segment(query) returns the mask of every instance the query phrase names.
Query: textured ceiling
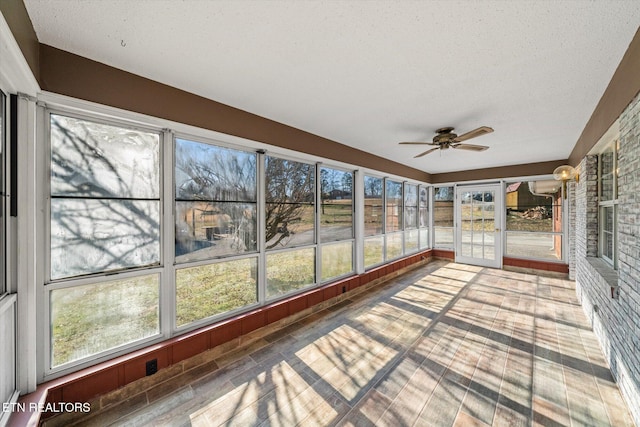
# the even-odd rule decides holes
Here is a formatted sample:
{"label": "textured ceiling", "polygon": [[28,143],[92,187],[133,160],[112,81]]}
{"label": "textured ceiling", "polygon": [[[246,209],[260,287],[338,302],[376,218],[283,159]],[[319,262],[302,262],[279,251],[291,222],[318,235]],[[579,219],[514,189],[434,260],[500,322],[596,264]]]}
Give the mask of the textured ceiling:
{"label": "textured ceiling", "polygon": [[[24,0],[39,41],[301,129],[431,173],[437,173],[567,158],[640,24],[640,8],[636,1],[258,1],[70,0]],[[496,131],[468,142],[491,146],[484,152],[447,150],[416,159],[412,157],[429,147],[397,145],[399,141],[430,140],[438,127],[454,126],[460,134],[484,124]]]}

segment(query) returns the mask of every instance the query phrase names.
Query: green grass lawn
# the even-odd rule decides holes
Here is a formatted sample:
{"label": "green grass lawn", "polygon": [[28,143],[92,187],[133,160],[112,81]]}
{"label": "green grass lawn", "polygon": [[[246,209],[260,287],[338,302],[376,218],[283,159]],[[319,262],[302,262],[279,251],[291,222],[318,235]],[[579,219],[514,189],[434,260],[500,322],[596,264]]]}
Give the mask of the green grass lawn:
{"label": "green grass lawn", "polygon": [[257,302],[257,257],[181,269],[176,271],[176,324],[180,326],[202,319],[251,304]]}
{"label": "green grass lawn", "polygon": [[127,279],[55,290],[51,292],[52,366],[56,366],[159,333],[159,274],[154,274]]}
{"label": "green grass lawn", "polygon": [[315,282],[315,248],[305,248],[297,250],[268,254],[267,257],[267,281],[266,290],[267,298],[273,297],[282,294],[311,285]]}

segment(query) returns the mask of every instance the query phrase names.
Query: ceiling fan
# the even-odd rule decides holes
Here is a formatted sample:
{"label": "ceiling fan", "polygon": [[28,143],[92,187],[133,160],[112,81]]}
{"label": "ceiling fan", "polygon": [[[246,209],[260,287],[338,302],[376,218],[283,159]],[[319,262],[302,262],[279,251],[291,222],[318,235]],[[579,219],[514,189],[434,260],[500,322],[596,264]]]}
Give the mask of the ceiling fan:
{"label": "ceiling fan", "polygon": [[432,148],[413,157],[418,158],[437,150],[441,150],[450,148],[467,150],[472,151],[483,151],[489,148],[488,146],[461,143],[465,141],[494,131],[491,127],[483,126],[470,131],[459,136],[455,133],[453,133],[454,127],[445,127],[441,128],[436,131],[437,135],[433,138],[432,142],[401,142],[398,144],[413,145],[426,145],[437,146]]}

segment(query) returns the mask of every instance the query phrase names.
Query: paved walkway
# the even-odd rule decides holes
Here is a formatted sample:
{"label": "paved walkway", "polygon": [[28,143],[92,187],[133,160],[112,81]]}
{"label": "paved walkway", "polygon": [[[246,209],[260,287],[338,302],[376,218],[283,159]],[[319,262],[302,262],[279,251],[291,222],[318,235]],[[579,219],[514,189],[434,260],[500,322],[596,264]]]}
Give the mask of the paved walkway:
{"label": "paved walkway", "polygon": [[309,317],[255,342],[250,348],[218,358],[208,369],[196,368],[187,378],[178,378],[158,389],[161,393],[145,392],[140,404],[130,405],[133,412],[126,413],[123,405],[83,421],[82,425],[268,426],[476,426],[634,426],[587,321],[575,297],[573,281],[436,261]]}

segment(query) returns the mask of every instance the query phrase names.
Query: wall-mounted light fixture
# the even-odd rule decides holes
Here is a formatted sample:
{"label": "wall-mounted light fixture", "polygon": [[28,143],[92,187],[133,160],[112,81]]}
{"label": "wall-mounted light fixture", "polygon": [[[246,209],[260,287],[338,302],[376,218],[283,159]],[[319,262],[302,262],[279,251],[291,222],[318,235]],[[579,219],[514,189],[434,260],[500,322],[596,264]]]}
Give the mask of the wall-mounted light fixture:
{"label": "wall-mounted light fixture", "polygon": [[566,185],[567,181],[575,179],[576,182],[579,182],[579,175],[575,168],[569,165],[563,165],[556,168],[553,172],[553,176],[555,180],[562,181],[564,198],[566,198],[567,192],[567,187]]}

